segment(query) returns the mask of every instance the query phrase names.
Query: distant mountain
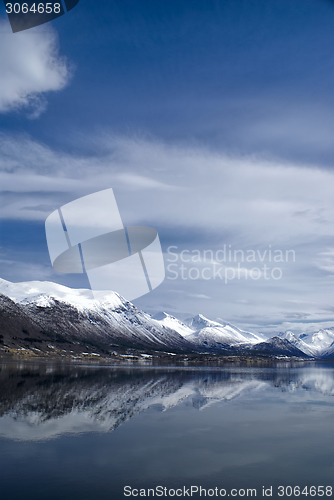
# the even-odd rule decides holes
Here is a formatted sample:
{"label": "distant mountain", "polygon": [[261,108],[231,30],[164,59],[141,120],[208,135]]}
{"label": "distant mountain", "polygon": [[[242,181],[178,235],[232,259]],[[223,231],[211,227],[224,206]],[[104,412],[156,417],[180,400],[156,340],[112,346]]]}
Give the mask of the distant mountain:
{"label": "distant mountain", "polygon": [[233,348],[238,349],[242,346],[250,346],[264,340],[263,337],[240,329],[227,323],[223,324],[209,320],[200,314],[190,319],[186,322],[194,331],[186,338],[200,348],[204,347],[211,351],[216,351],[229,349]]}
{"label": "distant mountain", "polygon": [[266,341],[258,343],[254,345],[250,348],[250,352],[255,355],[266,355],[270,356],[273,355],[277,356],[279,355],[291,357],[305,357],[305,353],[296,347],[290,342],[286,339],[275,336]]}
{"label": "distant mountain", "polygon": [[158,313],[151,318],[158,321],[159,321],[160,324],[168,328],[172,329],[176,331],[181,335],[186,338],[193,333],[193,330],[188,326],[173,316],[168,314],[164,312],[160,312]]}
{"label": "distant mountain", "polygon": [[19,354],[50,355],[69,355],[76,359],[79,355],[110,356],[116,353],[130,354],[134,351],[143,355],[158,352],[184,355],[191,354],[206,354],[258,356],[334,357],[334,329],[321,330],[311,335],[302,334],[298,336],[290,332],[281,333],[267,339],[262,335],[249,332],[222,321],[213,321],[200,314],[183,322],[164,312],[152,316],[138,309],[131,303],[115,292],[110,292],[103,301],[95,301],[90,290],[77,290],[53,283],[41,282],[12,283],[0,279],[0,354],[5,355]]}
{"label": "distant mountain", "polygon": [[320,329],[319,331],[312,333],[307,333],[295,334],[290,331],[284,333],[280,333],[278,336],[282,338],[286,339],[296,347],[306,354],[313,357],[330,357],[334,356],[334,328],[330,328],[326,329]]}
{"label": "distant mountain", "polygon": [[334,360],[334,345],[332,345],[329,350],[322,354],[322,359],[333,360]]}
{"label": "distant mountain", "polygon": [[193,331],[197,331],[207,327],[213,327],[213,328],[222,326],[222,324],[208,319],[201,314],[199,314],[195,316],[186,320],[186,324],[190,327],[191,327]]}

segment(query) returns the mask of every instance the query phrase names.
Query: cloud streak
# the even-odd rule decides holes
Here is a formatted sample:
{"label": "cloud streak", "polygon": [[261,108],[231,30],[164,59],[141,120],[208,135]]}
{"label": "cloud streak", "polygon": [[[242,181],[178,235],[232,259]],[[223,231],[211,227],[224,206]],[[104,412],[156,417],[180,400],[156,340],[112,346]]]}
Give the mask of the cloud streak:
{"label": "cloud streak", "polygon": [[[1,153],[0,162],[0,176],[2,196],[2,218],[45,219],[45,205],[53,207],[80,196],[112,186],[116,192],[119,203],[124,204],[124,211],[130,218],[135,220],[153,218],[156,223],[169,226],[173,220],[174,233],[178,226],[201,231],[239,233],[243,240],[248,239],[249,243],[279,243],[283,245],[299,244],[319,238],[326,237],[334,232],[334,207],[331,201],[334,172],[314,166],[266,160],[254,157],[230,157],[204,148],[177,147],[151,141],[108,137],[103,137],[104,144],[95,143],[95,151],[88,155],[83,152],[75,155],[62,151],[57,151],[28,138],[12,137],[1,135],[0,140]],[[26,212],[23,207],[36,207]],[[39,214],[38,204],[44,209]]]}

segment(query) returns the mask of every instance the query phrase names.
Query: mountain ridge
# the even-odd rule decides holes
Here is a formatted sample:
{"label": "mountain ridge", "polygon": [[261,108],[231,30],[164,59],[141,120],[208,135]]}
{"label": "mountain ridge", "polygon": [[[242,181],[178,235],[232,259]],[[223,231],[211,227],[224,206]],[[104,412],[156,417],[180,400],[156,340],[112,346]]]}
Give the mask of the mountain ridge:
{"label": "mountain ridge", "polygon": [[142,355],[155,353],[186,354],[215,354],[223,355],[299,357],[309,358],[334,357],[334,329],[319,330],[312,335],[301,334],[297,336],[291,332],[284,332],[265,339],[263,335],[243,330],[229,323],[212,321],[199,314],[183,322],[165,312],[158,313],[153,316],[138,309],[131,303],[115,292],[108,293],[103,301],[94,300],[90,290],[73,289],[51,282],[35,282],[13,283],[0,279],[0,351],[2,355],[19,350],[21,354],[50,355],[56,351],[68,353],[75,359],[81,353],[98,357],[111,355],[116,352],[136,351]]}

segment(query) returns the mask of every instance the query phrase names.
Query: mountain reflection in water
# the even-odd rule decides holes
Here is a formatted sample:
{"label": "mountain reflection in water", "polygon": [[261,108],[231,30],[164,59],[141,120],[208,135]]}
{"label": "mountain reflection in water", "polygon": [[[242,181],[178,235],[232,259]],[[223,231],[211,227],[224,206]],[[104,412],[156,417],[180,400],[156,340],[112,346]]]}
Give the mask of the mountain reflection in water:
{"label": "mountain reflection in water", "polygon": [[9,364],[0,364],[0,437],[18,440],[43,440],[56,437],[65,433],[109,432],[138,413],[153,407],[162,411],[184,404],[202,411],[214,404],[219,403],[227,404],[236,398],[250,398],[255,401],[258,396],[281,398],[283,403],[310,402],[328,404],[328,396],[334,396],[334,370],[323,365],[281,363],[265,368],[245,368],[234,366],[218,369],[125,368],[91,367],[42,364]]}

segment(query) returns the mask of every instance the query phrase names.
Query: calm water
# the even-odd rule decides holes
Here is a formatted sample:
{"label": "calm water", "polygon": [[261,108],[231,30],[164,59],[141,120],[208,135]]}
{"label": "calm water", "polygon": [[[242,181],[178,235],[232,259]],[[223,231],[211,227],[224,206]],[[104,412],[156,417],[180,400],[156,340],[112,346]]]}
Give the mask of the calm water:
{"label": "calm water", "polygon": [[334,370],[332,366],[309,364],[282,364],[264,368],[245,368],[234,366],[218,369],[185,370],[169,369],[132,369],[23,364],[2,364],[0,375],[0,500],[87,500],[124,499],[123,488],[154,488],[159,485],[172,489],[195,485],[210,489],[244,489],[257,488],[257,496],[262,498],[262,486],[273,487],[273,498],[278,498],[277,486],[334,486]]}

